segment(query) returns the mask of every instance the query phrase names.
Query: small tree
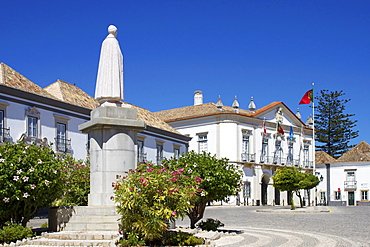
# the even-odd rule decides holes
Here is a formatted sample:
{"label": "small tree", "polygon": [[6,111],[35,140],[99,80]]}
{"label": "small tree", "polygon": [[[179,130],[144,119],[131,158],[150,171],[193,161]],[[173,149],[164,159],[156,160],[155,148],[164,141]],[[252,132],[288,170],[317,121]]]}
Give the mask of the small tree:
{"label": "small tree", "polygon": [[235,195],[241,186],[241,174],[235,165],[229,164],[226,158],[219,159],[209,153],[203,152],[198,154],[192,151],[182,155],[178,158],[163,161],[163,165],[171,169],[184,169],[184,174],[193,178],[201,178],[199,186],[200,190],[198,194],[197,200],[191,209],[187,213],[190,219],[190,227],[195,229],[195,224],[203,217],[206,205],[210,202],[223,200],[230,195]]}
{"label": "small tree", "polygon": [[276,171],[275,175],[272,177],[273,181],[273,186],[279,190],[282,191],[286,191],[290,194],[291,202],[291,209],[294,210],[295,208],[293,196],[293,192],[299,190],[300,188],[299,183],[301,179],[301,176],[299,176],[298,171],[293,167],[289,167],[285,166],[280,169]]}
{"label": "small tree", "polygon": [[24,227],[39,207],[49,206],[53,201],[61,195],[63,186],[63,179],[64,175],[61,171],[62,163],[50,148],[46,147],[38,147],[34,145],[26,145],[22,142],[17,144],[7,143],[0,147],[0,226],[3,226],[5,222],[9,221],[12,223],[21,223]]}
{"label": "small tree", "polygon": [[303,207],[303,201],[301,193],[301,190],[309,190],[317,186],[319,182],[318,178],[312,174],[302,172],[294,167],[289,167],[285,166],[281,169],[277,170],[275,174],[272,178],[273,178],[273,186],[281,191],[286,191],[290,193],[291,203],[291,209],[293,210],[295,209],[293,197],[293,193],[294,191],[300,200],[300,206]]}
{"label": "small tree", "polygon": [[349,119],[355,115],[353,114],[345,114],[345,104],[349,102],[349,99],[341,99],[341,97],[345,95],[342,90],[340,92],[336,91],[320,90],[321,95],[314,98],[317,99],[318,103],[315,109],[317,113],[315,117],[316,141],[323,145],[316,145],[317,150],[324,151],[332,157],[336,158],[354,146],[355,145],[349,145],[350,140],[358,137],[358,131],[354,131],[353,129],[356,125],[357,120],[353,121]]}
{"label": "small tree", "polygon": [[[303,175],[303,181],[302,179],[299,183],[300,188],[306,190],[308,195],[308,196],[310,195],[309,191],[317,186],[320,182],[320,181],[314,174],[310,173],[301,173],[305,175]],[[300,196],[301,206],[302,208],[302,199]],[[310,202],[310,198],[309,196],[308,198],[309,204]]]}
{"label": "small tree", "polygon": [[146,244],[156,244],[155,241],[163,239],[167,229],[167,223],[179,217],[184,217],[191,208],[197,191],[197,185],[201,181],[198,179],[193,179],[183,175],[184,169],[180,169],[170,170],[165,167],[141,164],[136,170],[130,170],[127,176],[119,180],[114,185],[115,195],[114,200],[117,205],[117,211],[121,216],[120,230],[122,231],[124,237],[129,240],[135,239],[144,240]]}

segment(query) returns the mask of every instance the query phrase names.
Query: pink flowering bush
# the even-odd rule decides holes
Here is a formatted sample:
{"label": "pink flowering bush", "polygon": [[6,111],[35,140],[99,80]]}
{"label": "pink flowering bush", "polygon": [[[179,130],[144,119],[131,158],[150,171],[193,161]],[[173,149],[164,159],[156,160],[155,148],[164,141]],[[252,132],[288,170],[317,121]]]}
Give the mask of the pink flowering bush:
{"label": "pink flowering bush", "polygon": [[51,148],[43,147],[38,147],[34,145],[26,145],[22,143],[7,143],[0,147],[0,228],[8,221],[12,223],[19,223],[25,226],[39,207],[49,206],[53,201],[61,195],[62,191],[64,174],[60,172],[62,167],[62,162],[54,153]]}
{"label": "pink flowering bush", "polygon": [[164,235],[166,234],[167,224],[179,217],[183,218],[192,207],[198,191],[198,184],[196,180],[184,175],[184,169],[178,169],[172,170],[159,166],[155,166],[151,164],[142,164],[135,170],[130,170],[127,176],[119,180],[113,185],[115,192],[114,200],[117,205],[117,211],[121,216],[120,231],[121,229],[125,241],[132,239],[138,239],[143,241],[147,245],[152,245],[163,244]]}
{"label": "pink flowering bush", "polygon": [[62,161],[63,165],[62,171],[64,174],[63,182],[64,180],[63,192],[62,196],[56,200],[53,204],[55,206],[87,206],[88,202],[88,195],[90,192],[90,166],[89,157],[85,160],[76,160],[70,155],[64,156]]}
{"label": "pink flowering bush", "polygon": [[213,156],[209,153],[203,152],[198,154],[193,151],[192,151],[177,158],[162,161],[163,165],[169,169],[182,170],[184,175],[194,178],[197,181],[199,188],[197,195],[197,199],[194,204],[187,213],[190,219],[190,227],[195,229],[195,224],[201,219],[203,218],[204,213],[207,203],[214,201],[219,201],[223,200],[230,195],[235,195],[238,190],[240,190],[241,184],[241,171],[234,165],[229,163],[227,158],[218,159],[214,154]]}

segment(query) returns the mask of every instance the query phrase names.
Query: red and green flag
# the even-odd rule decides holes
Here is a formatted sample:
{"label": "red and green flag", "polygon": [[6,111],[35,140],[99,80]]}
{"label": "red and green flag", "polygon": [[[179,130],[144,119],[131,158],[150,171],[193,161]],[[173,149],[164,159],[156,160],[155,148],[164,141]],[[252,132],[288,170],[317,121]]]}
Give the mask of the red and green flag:
{"label": "red and green flag", "polygon": [[309,90],[308,90],[302,98],[299,104],[309,104],[313,102],[313,89]]}
{"label": "red and green flag", "polygon": [[277,130],[276,128],[277,133],[284,135],[284,131],[279,121],[277,124]]}

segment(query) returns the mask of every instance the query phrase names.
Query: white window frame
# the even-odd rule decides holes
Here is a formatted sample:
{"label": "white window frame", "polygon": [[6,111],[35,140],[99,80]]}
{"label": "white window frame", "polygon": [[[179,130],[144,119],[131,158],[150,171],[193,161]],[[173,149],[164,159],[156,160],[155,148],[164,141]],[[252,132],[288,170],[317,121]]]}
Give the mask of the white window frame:
{"label": "white window frame", "polygon": [[204,150],[204,152],[208,152],[208,132],[201,132],[203,133],[199,133],[195,134],[198,136],[198,153],[202,153]]}
{"label": "white window frame", "polygon": [[26,110],[26,130],[27,136],[36,138],[40,138],[41,134],[40,118],[40,113],[36,107],[31,107]]}
{"label": "white window frame", "polygon": [[137,136],[137,161],[138,163],[142,163],[146,161],[147,157],[146,158],[145,147],[145,141],[146,137],[142,136]]}
{"label": "white window frame", "polygon": [[361,190],[361,201],[369,201],[368,196],[369,192],[368,194],[368,190]]}
{"label": "white window frame", "polygon": [[[68,121],[71,119],[68,117],[62,116],[54,114],[55,124],[55,150],[58,152],[64,153],[68,153],[70,150],[70,141],[68,138]],[[59,128],[64,125],[64,131]]]}
{"label": "white window frame", "polygon": [[161,165],[162,163],[163,158],[164,160],[163,152],[164,154],[164,144],[165,142],[160,140],[156,140],[156,151],[157,157],[156,155],[157,165]]}
{"label": "white window frame", "polygon": [[181,153],[180,154],[181,146],[181,145],[174,144],[173,147],[173,153],[174,153],[173,157],[176,159],[180,157]]}

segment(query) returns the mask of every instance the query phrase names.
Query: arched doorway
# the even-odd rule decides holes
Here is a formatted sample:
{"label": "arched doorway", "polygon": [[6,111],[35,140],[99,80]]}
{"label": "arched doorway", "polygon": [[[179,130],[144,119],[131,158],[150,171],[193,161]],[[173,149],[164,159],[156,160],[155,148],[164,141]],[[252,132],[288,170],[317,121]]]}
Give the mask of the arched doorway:
{"label": "arched doorway", "polygon": [[267,205],[267,201],[268,195],[267,190],[269,181],[269,177],[268,175],[264,175],[261,180],[261,204],[263,205]]}

